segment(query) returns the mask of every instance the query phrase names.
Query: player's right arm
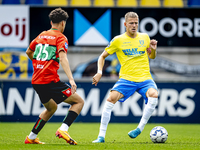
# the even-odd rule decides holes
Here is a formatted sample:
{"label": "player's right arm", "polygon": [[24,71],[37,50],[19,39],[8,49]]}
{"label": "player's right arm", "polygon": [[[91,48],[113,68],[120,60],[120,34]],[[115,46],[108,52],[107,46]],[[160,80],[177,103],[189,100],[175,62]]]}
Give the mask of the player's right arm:
{"label": "player's right arm", "polygon": [[32,51],[29,47],[26,51],[26,53],[31,60],[33,60],[33,57],[34,51]]}
{"label": "player's right arm", "polygon": [[32,40],[29,46],[26,51],[26,53],[31,60],[33,60],[33,57],[36,45],[39,43],[37,43],[37,39],[40,35],[40,34],[33,40]]}
{"label": "player's right arm", "polygon": [[93,76],[93,80],[92,84],[95,84],[95,87],[100,80],[102,76],[103,68],[105,62],[105,58],[110,54],[108,52],[104,50],[102,54],[99,56],[98,61],[98,67],[97,65],[98,69],[97,73]]}

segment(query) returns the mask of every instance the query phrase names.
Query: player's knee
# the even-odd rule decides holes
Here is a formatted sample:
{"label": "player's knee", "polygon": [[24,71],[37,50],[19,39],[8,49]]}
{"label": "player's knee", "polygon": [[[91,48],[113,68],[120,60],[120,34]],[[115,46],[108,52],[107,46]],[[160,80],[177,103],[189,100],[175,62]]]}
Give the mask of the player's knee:
{"label": "player's knee", "polygon": [[115,104],[116,103],[115,100],[113,100],[110,96],[109,98],[108,96],[107,101],[112,103]]}
{"label": "player's knee", "polygon": [[158,98],[158,93],[159,92],[156,91],[152,92],[152,93],[150,97]]}
{"label": "player's knee", "polygon": [[52,107],[48,108],[46,108],[49,114],[53,115],[57,109],[57,105],[53,105]]}
{"label": "player's knee", "polygon": [[114,104],[120,99],[124,96],[123,95],[117,91],[112,91],[111,93],[110,91],[109,97],[108,95],[107,101],[113,103]]}
{"label": "player's knee", "polygon": [[80,104],[81,108],[84,106],[84,100],[81,98],[79,101],[79,106]]}
{"label": "player's knee", "polygon": [[56,112],[57,108],[57,104],[55,105],[54,106],[51,110],[52,113],[54,114]]}
{"label": "player's knee", "polygon": [[148,97],[158,98],[158,94],[157,90],[153,89],[149,89],[148,92]]}
{"label": "player's knee", "polygon": [[79,109],[81,111],[84,105],[84,100],[80,97],[75,101],[77,102],[74,102],[70,105],[74,105],[75,104],[77,109]]}

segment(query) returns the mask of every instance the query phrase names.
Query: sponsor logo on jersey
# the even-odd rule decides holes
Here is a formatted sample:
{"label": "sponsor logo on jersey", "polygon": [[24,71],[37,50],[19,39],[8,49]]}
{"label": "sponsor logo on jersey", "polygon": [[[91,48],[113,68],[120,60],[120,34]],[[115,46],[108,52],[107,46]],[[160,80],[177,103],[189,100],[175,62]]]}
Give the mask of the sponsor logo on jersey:
{"label": "sponsor logo on jersey", "polygon": [[52,39],[52,40],[56,38],[53,36],[42,35],[40,36],[39,37],[39,38],[46,39]]}
{"label": "sponsor logo on jersey", "polygon": [[44,67],[44,65],[38,64],[37,65],[38,70],[39,69],[43,69]]}
{"label": "sponsor logo on jersey", "polygon": [[142,55],[146,52],[144,51],[138,51],[137,52],[138,48],[134,48],[130,49],[125,49],[121,50],[123,51],[125,55],[130,56],[131,56],[137,57]]}
{"label": "sponsor logo on jersey", "polygon": [[65,42],[65,48],[68,49],[68,44],[69,43]]}
{"label": "sponsor logo on jersey", "polygon": [[123,42],[123,44],[127,44],[132,42]]}

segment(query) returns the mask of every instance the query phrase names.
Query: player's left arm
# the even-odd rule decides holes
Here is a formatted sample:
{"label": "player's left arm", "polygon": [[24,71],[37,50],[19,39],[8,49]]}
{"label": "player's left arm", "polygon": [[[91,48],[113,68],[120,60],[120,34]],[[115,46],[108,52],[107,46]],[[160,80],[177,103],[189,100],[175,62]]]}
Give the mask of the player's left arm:
{"label": "player's left arm", "polygon": [[157,43],[158,41],[153,39],[151,41],[150,39],[150,44],[148,49],[147,47],[147,51],[149,58],[154,59],[155,59],[157,52],[156,51],[157,47]]}
{"label": "player's left arm", "polygon": [[62,51],[59,51],[59,56],[61,65],[64,70],[64,71],[66,74],[69,80],[69,82],[71,86],[71,91],[73,95],[76,91],[77,86],[75,82],[70,68],[69,63],[67,56],[67,54],[64,50],[60,50]]}

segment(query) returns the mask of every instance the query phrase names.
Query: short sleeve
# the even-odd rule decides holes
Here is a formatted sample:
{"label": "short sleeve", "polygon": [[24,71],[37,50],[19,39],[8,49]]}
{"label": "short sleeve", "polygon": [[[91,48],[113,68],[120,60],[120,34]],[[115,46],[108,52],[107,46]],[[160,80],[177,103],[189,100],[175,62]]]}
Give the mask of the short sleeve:
{"label": "short sleeve", "polygon": [[104,49],[110,54],[112,54],[117,51],[117,47],[116,43],[117,45],[116,38],[114,38],[110,41],[109,45]]}
{"label": "short sleeve", "polygon": [[61,50],[66,52],[67,54],[68,46],[68,41],[66,37],[64,36],[62,36],[58,38],[57,41],[57,48],[58,52],[61,51]]}
{"label": "short sleeve", "polygon": [[29,48],[33,51],[35,51],[35,48],[37,44],[36,39],[35,39],[30,43]]}
{"label": "short sleeve", "polygon": [[146,36],[147,45],[148,49],[150,45],[150,39],[147,33]]}
{"label": "short sleeve", "polygon": [[33,40],[32,41],[29,46],[29,47],[32,51],[36,51],[35,50],[37,43],[38,45],[37,40],[42,33],[46,32],[44,31],[40,34]]}

